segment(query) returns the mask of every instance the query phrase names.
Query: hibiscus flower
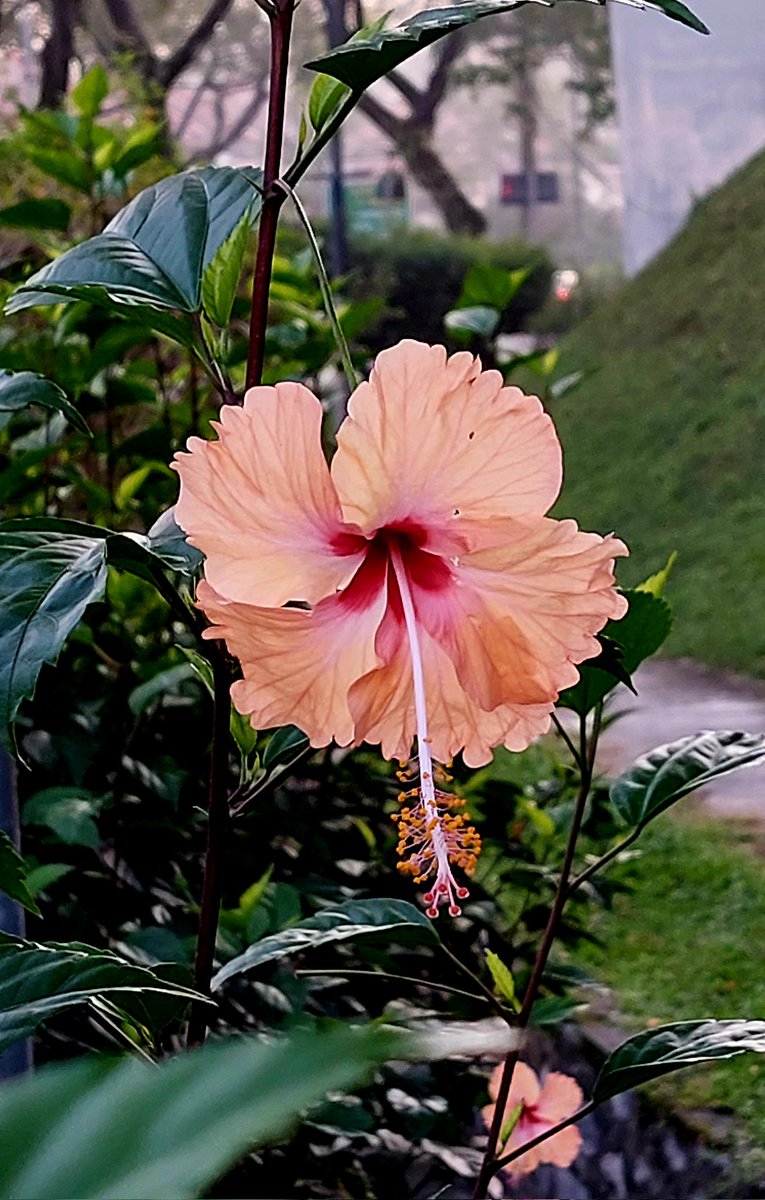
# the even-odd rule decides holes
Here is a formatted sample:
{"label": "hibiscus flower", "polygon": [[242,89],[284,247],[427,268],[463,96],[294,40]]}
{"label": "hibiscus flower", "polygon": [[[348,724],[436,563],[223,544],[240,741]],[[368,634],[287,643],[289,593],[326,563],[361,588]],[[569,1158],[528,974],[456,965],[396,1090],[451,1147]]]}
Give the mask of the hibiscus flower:
{"label": "hibiscus flower", "polygon": [[613,559],[627,550],[618,539],[581,532],[573,520],[556,521],[544,516],[561,490],[561,451],[553,425],[537,397],[526,396],[466,352],[448,357],[443,347],[405,341],[379,354],[370,377],[351,396],[330,469],[321,448],[322,405],[305,386],[289,382],[249,389],[243,407],[224,407],[212,442],[193,437],[174,463],[182,479],[176,519],[206,559],[197,599],[211,624],[205,636],[224,638],[244,675],[232,688],[233,703],[258,729],[293,723],[307,734],[312,745],[380,743],[383,755],[408,763],[416,737],[419,785],[404,795],[399,821],[401,866],[419,882],[434,879],[426,900],[433,915],[442,902],[458,913],[456,899],[468,893],[454,883],[450,861],[471,871],[479,843],[459,800],[437,789],[439,766],[460,751],[469,767],[487,763],[497,744],[519,751],[547,729],[558,691],[577,682],[576,664],[599,653],[596,635],[608,619],[623,616],[627,602],[613,588]]}
{"label": "hibiscus flower", "polygon": [[[557,1072],[549,1073],[542,1084],[534,1071],[526,1063],[520,1062],[516,1064],[505,1110],[502,1135],[497,1153],[499,1158],[512,1152],[571,1116],[583,1105],[583,1093],[577,1082],[569,1076]],[[531,1172],[544,1163],[566,1168],[573,1163],[581,1147],[582,1135],[576,1127],[571,1125],[515,1159],[507,1168],[510,1174],[519,1177]],[[490,1098],[496,1100],[503,1070],[501,1063],[493,1072],[489,1085]],[[491,1127],[495,1106],[489,1105],[481,1111],[487,1128]]]}

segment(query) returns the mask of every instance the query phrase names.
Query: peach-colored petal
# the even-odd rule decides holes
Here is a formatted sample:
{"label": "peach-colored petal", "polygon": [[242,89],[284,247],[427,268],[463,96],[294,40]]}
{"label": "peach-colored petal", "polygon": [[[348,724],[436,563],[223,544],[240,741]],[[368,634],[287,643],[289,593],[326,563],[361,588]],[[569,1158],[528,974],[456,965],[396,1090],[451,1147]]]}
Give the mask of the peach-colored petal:
{"label": "peach-colored petal", "polygon": [[225,600],[203,581],[198,588],[198,602],[215,626],[204,633],[208,637],[223,637],[231,653],[239,659],[244,677],[232,686],[232,699],[237,710],[248,715],[257,729],[294,723],[307,734],[312,745],[325,746],[333,739],[342,746],[353,742],[355,725],[348,705],[348,693],[354,682],[374,668],[379,661],[374,646],[375,634],[385,608],[384,587],[366,588],[363,598],[357,595],[353,586],[321,602],[311,612],[302,609],[259,607]]}
{"label": "peach-colored petal", "polygon": [[[436,641],[423,630],[420,643],[427,691],[430,750],[435,759],[445,763],[461,750],[466,766],[477,767],[490,761],[493,747],[503,742],[511,749],[523,749],[549,728],[551,705],[501,705],[490,712],[482,711],[461,685],[452,662]],[[393,653],[384,649],[378,635],[377,648],[385,662],[357,681],[350,690],[349,705],[355,720],[355,740],[381,744],[382,756],[408,760],[416,730],[411,661],[404,633],[399,631]],[[388,615],[381,630],[391,623]]]}
{"label": "peach-colored petal", "polygon": [[[542,1164],[549,1164],[561,1167],[568,1167],[574,1162],[582,1143],[582,1135],[575,1126],[571,1126],[519,1156],[506,1168],[512,1176],[519,1177],[530,1173]],[[536,1122],[526,1127],[521,1121],[514,1131],[513,1135],[503,1149],[503,1153],[511,1152],[543,1131]]]}
{"label": "peach-colored petal", "polygon": [[480,362],[464,351],[448,358],[442,346],[431,347],[414,341],[404,341],[378,355],[369,381],[360,384],[349,401],[348,414],[338,433],[338,449],[331,468],[346,519],[367,531],[412,520],[427,528],[429,548],[438,548],[440,538],[450,534],[457,539],[473,520],[544,515],[558,495],[561,481],[561,453],[555,430],[537,398],[524,395],[518,388],[505,387],[498,371],[481,372]]}
{"label": "peach-colored petal", "polygon": [[540,1083],[536,1072],[527,1064],[523,1062],[518,1062],[515,1067],[506,1105],[506,1113],[510,1112],[521,1103],[529,1107],[537,1104],[540,1094]]}
{"label": "peach-colored petal", "polygon": [[418,619],[453,661],[462,687],[486,712],[502,705],[546,705],[549,712],[560,690],[578,681],[576,664],[600,652],[595,635],[610,618],[620,618],[628,604],[614,589],[613,557],[628,553],[620,540],[579,531],[574,521],[535,520],[496,522],[496,543],[463,555],[452,567],[452,586],[436,589],[413,588]]}
{"label": "peach-colored petal", "polygon": [[569,1076],[558,1072],[552,1072],[546,1076],[537,1103],[537,1112],[553,1126],[573,1114],[583,1103],[584,1098],[582,1090],[576,1080]]}
{"label": "peach-colored petal", "polygon": [[225,405],[217,425],[218,441],[190,438],[187,452],[176,456],[175,465],[182,483],[175,516],[192,544],[206,554],[205,577],[215,590],[229,599],[257,605],[276,605],[299,600],[315,603],[350,580],[363,555],[365,543],[343,524],[340,506],[320,445],[322,405],[305,387],[296,383],[281,383],[273,387],[257,387],[248,391],[243,408]]}

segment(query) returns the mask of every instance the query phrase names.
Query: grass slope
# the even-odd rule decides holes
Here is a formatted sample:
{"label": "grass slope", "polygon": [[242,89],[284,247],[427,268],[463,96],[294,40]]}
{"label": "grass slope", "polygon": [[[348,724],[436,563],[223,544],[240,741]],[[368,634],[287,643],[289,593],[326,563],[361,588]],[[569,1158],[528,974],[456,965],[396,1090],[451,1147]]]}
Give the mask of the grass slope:
{"label": "grass slope", "polygon": [[563,345],[563,369],[595,368],[595,375],[553,408],[566,454],[566,483],[557,515],[575,515],[584,528],[615,529],[630,545],[633,557],[620,567],[620,578],[630,584],[659,567],[674,548],[680,552],[670,596],[677,617],[668,652],[765,676],[765,165],[765,155],[755,159],[697,207],[685,229],[655,261],[575,330]]}
{"label": "grass slope", "polygon": [[[583,963],[615,990],[619,1007],[630,1025],[637,1029],[679,1020],[705,1018],[761,1018],[765,1012],[765,975],[762,964],[762,948],[765,943],[765,878],[760,857],[742,833],[722,824],[667,817],[659,819],[641,839],[641,855],[615,871],[633,890],[618,898],[613,910],[598,915],[593,930],[602,940],[602,947],[586,946],[582,952]],[[753,1147],[765,1148],[765,1062],[758,1056],[748,1055],[728,1063],[679,1072],[651,1085],[655,1095],[690,1109],[710,1108],[736,1115],[731,1134],[738,1146],[744,1171],[765,1173],[765,1153],[752,1153]]]}

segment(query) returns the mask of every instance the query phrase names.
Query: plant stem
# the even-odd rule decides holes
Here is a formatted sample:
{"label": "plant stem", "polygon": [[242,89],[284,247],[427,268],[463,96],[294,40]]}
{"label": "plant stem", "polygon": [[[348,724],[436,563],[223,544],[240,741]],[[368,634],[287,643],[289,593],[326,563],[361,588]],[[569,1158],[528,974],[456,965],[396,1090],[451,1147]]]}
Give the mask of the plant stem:
{"label": "plant stem", "polygon": [[609,850],[606,854],[599,858],[572,880],[569,886],[569,896],[595,874],[614,859],[635,842],[642,831],[642,826],[635,830],[631,834]]}
{"label": "plant stem", "polygon": [[[592,734],[588,745],[585,717],[580,717],[580,741],[579,758],[581,766],[580,784],[572,818],[572,822],[557,889],[518,1018],[519,1028],[527,1028],[564,908],[569,895],[569,883],[575,852],[593,776],[594,760],[602,715],[602,703],[595,712]],[[496,1153],[504,1120],[507,1101],[519,1052],[516,1048],[506,1055],[486,1151],[473,1195],[473,1200],[484,1200],[490,1180],[499,1168],[496,1162]]]}
{"label": "plant stem", "polygon": [[327,316],[329,320],[349,390],[353,392],[359,381],[354,368],[349,349],[335,306],[330,282],[317,240],[305,209],[296,193],[286,182],[279,180],[277,186],[286,192],[292,200],[309,242],[314,259],[321,294]]}
{"label": "plant stem", "polygon": [[[224,844],[229,821],[227,776],[228,772],[228,745],[230,714],[229,676],[225,661],[220,653],[215,652],[212,658],[214,683],[213,698],[213,725],[208,798],[208,820],[203,887],[200,909],[195,965],[195,987],[204,994],[209,994],[213,968],[222,889],[221,869]],[[186,1044],[190,1047],[199,1045],[204,1041],[208,1023],[209,1005],[198,1002],[192,1005]]]}
{"label": "plant stem", "polygon": [[260,385],[264,363],[270,286],[279,215],[286,194],[274,186],[279,176],[282,150],[291,29],[295,0],[278,0],[268,12],[271,30],[271,69],[263,186],[264,194],[260,217],[258,243],[254,270],[249,350],[246,377],[246,388]]}

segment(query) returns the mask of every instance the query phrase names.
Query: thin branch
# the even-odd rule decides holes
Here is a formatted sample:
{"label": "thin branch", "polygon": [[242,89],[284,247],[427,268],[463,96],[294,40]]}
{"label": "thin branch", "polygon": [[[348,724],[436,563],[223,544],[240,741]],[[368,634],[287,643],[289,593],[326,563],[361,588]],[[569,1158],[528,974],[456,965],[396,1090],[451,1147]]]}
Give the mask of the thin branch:
{"label": "thin branch", "polygon": [[552,721],[557,731],[569,750],[577,767],[581,768],[579,753],[572,740],[565,729],[560,720],[555,712],[552,713]]}
{"label": "thin branch", "polygon": [[496,1174],[518,1158],[537,1146],[590,1114],[597,1107],[596,1103],[591,1101],[585,1105],[572,1115],[546,1131],[531,1139],[502,1158],[495,1160],[492,1166],[491,1176]]}
{"label": "thin branch", "polygon": [[194,152],[189,162],[211,159],[230,147],[248,129],[263,106],[267,97],[267,88],[260,78],[256,85],[256,89],[249,101],[228,130],[204,148]]}

